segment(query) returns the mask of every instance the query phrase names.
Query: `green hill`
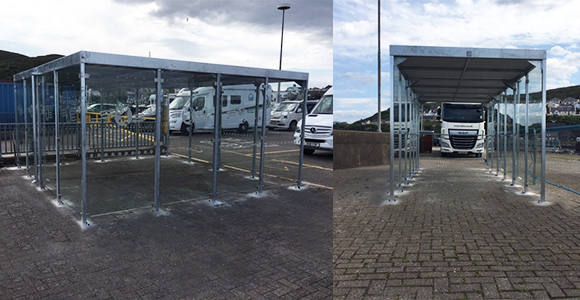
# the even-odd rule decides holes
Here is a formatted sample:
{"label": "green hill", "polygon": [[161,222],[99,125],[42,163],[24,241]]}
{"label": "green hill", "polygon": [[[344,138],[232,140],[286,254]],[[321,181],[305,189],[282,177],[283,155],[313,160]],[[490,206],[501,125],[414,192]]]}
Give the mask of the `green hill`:
{"label": "green hill", "polygon": [[0,50],[0,81],[12,82],[14,74],[33,68],[37,66],[64,56],[62,55],[52,54],[43,56],[31,57],[11,52]]}

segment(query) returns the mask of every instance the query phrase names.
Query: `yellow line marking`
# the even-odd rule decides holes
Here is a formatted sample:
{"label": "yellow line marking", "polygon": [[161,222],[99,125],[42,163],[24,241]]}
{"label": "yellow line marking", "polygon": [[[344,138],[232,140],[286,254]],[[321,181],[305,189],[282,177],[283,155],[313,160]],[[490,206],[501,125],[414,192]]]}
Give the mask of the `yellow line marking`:
{"label": "yellow line marking", "polygon": [[[189,157],[188,156],[176,153],[171,153],[171,155],[172,155],[180,157],[187,159],[189,159]],[[198,162],[209,163],[207,164],[211,163],[209,161],[196,158],[194,158],[192,157],[191,159]]]}
{"label": "yellow line marking", "polygon": [[[329,171],[333,171],[333,169],[328,168],[314,165],[304,164],[303,165],[303,166],[311,168],[314,168]],[[285,163],[293,165],[299,165],[299,163],[295,162],[282,160],[272,159],[272,161],[278,162]]]}
{"label": "yellow line marking", "polygon": [[[276,175],[268,174],[263,174],[268,177],[277,178],[293,182],[296,182],[296,179]],[[230,169],[239,171],[247,173],[251,173],[251,170],[249,170],[233,166],[227,165],[223,165],[223,167]],[[307,182],[302,182],[316,187],[317,187],[330,190],[333,190],[333,187],[326,186],[324,185]],[[208,161],[195,158],[192,158],[192,160],[209,164],[210,162]],[[172,153],[172,155],[188,159],[188,156],[182,155],[183,154]],[[260,175],[258,171],[256,175]]]}
{"label": "yellow line marking", "polygon": [[264,154],[273,154],[284,153],[295,152],[299,152],[300,149],[296,149],[292,150],[285,150],[275,151],[267,152]]}

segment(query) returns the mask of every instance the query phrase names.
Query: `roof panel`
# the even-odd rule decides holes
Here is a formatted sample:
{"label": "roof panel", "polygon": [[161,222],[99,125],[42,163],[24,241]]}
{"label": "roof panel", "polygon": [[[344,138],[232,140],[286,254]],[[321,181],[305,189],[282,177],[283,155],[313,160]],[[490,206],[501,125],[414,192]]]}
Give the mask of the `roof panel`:
{"label": "roof panel", "polygon": [[489,49],[401,46],[391,46],[391,55],[395,57],[395,61],[403,77],[408,80],[410,87],[417,96],[420,102],[475,102],[490,101],[505,90],[512,83],[520,79],[536,67],[530,60],[542,60],[546,58],[546,50],[514,49]]}

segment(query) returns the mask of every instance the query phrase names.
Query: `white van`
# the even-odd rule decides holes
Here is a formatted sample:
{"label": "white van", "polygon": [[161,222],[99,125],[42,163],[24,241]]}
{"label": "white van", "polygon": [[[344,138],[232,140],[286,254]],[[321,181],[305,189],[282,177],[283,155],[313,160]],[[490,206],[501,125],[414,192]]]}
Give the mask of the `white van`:
{"label": "white van", "polygon": [[[176,97],[169,105],[169,127],[170,131],[180,131],[187,134],[189,129],[193,125],[194,130],[213,130],[214,122],[214,102],[215,89],[212,87],[199,87],[191,92],[185,89],[180,90]],[[241,85],[223,86],[221,99],[222,107],[222,129],[236,129],[241,132],[245,132],[250,128],[255,127],[256,87],[251,85]],[[267,122],[269,122],[271,106],[270,102],[272,91],[270,85],[267,88],[266,114]],[[258,98],[259,103],[258,126],[261,126],[262,118],[261,108],[263,105],[263,91],[264,87],[262,84]],[[190,102],[194,103],[190,109]]]}
{"label": "white van", "polygon": [[[333,88],[331,87],[323,96],[311,113],[306,116],[305,121],[304,144],[304,154],[312,154],[316,150],[322,150],[333,151]],[[301,124],[303,120],[298,122],[294,136],[294,144],[300,145],[301,141]]]}
{"label": "white van", "polygon": [[[272,130],[276,128],[287,129],[293,131],[295,130],[298,123],[302,118],[302,107],[303,101],[290,100],[280,103],[271,113],[271,120],[268,126],[268,129]],[[313,100],[308,100],[307,103],[307,113],[311,112],[312,110],[319,101]]]}

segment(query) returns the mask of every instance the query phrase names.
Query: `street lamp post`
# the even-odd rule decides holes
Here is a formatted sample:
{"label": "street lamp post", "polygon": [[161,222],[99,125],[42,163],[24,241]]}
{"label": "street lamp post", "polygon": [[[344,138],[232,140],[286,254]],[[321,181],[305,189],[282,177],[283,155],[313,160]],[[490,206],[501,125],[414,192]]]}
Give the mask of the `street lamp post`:
{"label": "street lamp post", "polygon": [[[282,62],[282,58],[283,40],[284,24],[285,14],[285,10],[287,10],[291,8],[290,4],[286,3],[281,3],[283,4],[279,4],[277,8],[278,10],[282,10],[283,14],[282,21],[281,40],[280,53],[279,66],[279,70],[281,70]],[[278,102],[280,102],[280,82],[278,82],[277,101]]]}

